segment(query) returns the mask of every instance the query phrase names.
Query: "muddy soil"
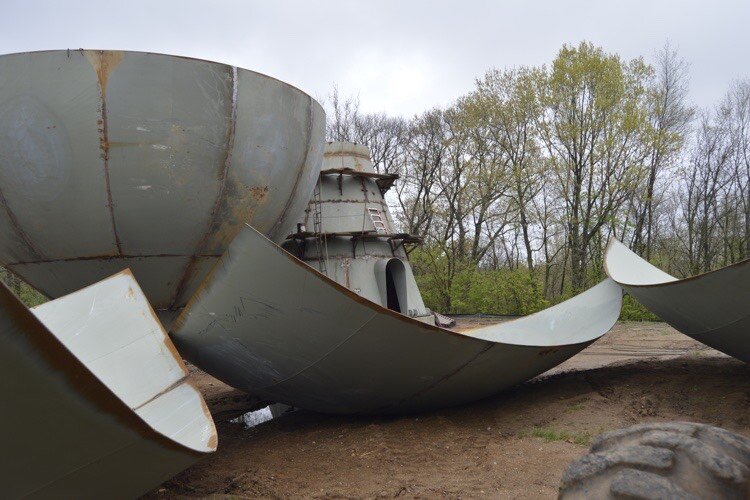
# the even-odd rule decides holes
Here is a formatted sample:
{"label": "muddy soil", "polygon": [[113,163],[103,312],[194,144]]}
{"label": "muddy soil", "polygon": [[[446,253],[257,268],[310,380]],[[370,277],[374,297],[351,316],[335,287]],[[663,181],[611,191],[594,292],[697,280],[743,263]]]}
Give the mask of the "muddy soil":
{"label": "muddy soil", "polygon": [[[660,323],[623,323],[580,354],[546,374],[495,397],[466,406],[417,415],[387,418],[337,417],[298,411],[250,428],[225,419],[217,423],[220,450],[151,492],[149,498],[172,498],[188,496],[277,497],[446,497],[555,498],[561,474],[571,460],[585,453],[592,437],[602,432],[640,422],[687,420],[718,425],[750,437],[750,366],[712,350]],[[196,373],[197,382],[215,401],[227,387],[207,375]]]}

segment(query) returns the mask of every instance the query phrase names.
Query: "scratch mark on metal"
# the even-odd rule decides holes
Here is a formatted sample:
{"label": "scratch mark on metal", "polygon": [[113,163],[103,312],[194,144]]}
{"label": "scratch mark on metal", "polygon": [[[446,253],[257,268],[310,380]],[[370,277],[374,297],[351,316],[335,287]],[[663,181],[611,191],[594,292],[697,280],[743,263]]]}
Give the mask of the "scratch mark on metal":
{"label": "scratch mark on metal", "polygon": [[296,193],[307,162],[309,153],[312,146],[311,142],[313,122],[313,97],[307,96],[309,102],[308,109],[308,117],[306,133],[306,148],[301,162],[298,168],[296,177],[288,198],[284,207],[280,215],[269,234],[272,234],[276,232],[284,221],[287,215],[289,209],[296,198]]}
{"label": "scratch mark on metal", "polygon": [[23,230],[15,214],[8,204],[2,190],[0,190],[0,201],[7,215],[15,233],[24,243],[35,259],[42,259],[43,255],[35,246],[27,234]]}
{"label": "scratch mark on metal", "polygon": [[[219,186],[216,198],[213,205],[206,230],[203,235],[197,247],[197,253],[203,253],[207,244],[209,239],[214,230],[220,225],[219,216],[220,209],[224,196],[227,181],[228,173],[232,163],[232,152],[234,145],[237,115],[238,97],[238,68],[233,66],[232,69],[232,88],[230,110],[230,118],[227,132],[225,156],[218,174]],[[174,309],[183,292],[194,272],[197,260],[197,255],[192,255],[183,273],[170,306],[170,309]]]}
{"label": "scratch mark on metal", "polygon": [[499,344],[490,343],[489,344],[468,360],[463,364],[455,368],[437,380],[436,380],[426,387],[392,404],[379,407],[364,413],[375,412],[380,412],[395,408],[428,392],[439,385],[446,380],[452,377],[470,365],[484,354]]}

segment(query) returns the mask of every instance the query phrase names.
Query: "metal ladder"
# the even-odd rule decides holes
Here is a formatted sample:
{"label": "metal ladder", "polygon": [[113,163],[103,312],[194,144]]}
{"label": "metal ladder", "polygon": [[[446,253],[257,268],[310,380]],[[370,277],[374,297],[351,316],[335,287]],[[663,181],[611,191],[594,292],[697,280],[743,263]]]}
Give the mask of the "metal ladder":
{"label": "metal ladder", "polygon": [[313,194],[313,230],[315,237],[316,247],[318,256],[320,272],[328,276],[327,267],[327,242],[322,232],[322,213],[321,206],[322,202],[321,197],[321,179],[319,178]]}

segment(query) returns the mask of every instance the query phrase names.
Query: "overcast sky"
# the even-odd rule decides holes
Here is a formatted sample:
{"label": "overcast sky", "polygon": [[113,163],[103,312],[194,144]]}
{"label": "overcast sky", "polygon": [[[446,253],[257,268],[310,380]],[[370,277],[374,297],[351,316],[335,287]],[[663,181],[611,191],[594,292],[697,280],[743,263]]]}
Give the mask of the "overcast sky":
{"label": "overcast sky", "polygon": [[444,106],[471,88],[475,78],[491,67],[550,63],[563,43],[575,44],[585,39],[628,58],[644,55],[648,60],[668,39],[691,65],[691,97],[701,107],[716,103],[733,79],[750,76],[750,0],[724,1],[663,0],[437,1],[325,1],[133,0],[112,2],[0,0],[0,53],[59,48],[125,49],[179,54],[223,62],[263,72],[293,84],[317,98],[326,98],[335,82],[343,95],[358,94],[363,110],[410,115],[434,106]]}

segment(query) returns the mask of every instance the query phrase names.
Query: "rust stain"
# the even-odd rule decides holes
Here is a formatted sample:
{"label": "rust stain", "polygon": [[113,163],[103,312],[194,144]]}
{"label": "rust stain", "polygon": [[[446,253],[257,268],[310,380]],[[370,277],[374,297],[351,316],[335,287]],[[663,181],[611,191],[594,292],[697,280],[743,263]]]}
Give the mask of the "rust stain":
{"label": "rust stain", "polygon": [[182,328],[183,325],[189,315],[194,303],[196,303],[203,294],[205,288],[209,287],[213,280],[213,277],[217,270],[224,266],[224,256],[218,258],[210,270],[188,300],[186,304],[176,319],[172,323],[171,329],[170,331],[172,334]]}
{"label": "rust stain", "polygon": [[[107,261],[119,259],[134,259],[157,258],[190,257],[194,255],[184,254],[139,254],[129,255],[125,254],[121,255],[106,254],[102,255],[75,257],[56,259],[43,259],[27,261],[18,261],[5,264],[5,266],[14,266],[40,264],[83,261],[91,261],[102,260]],[[195,255],[197,258],[218,258],[222,254],[206,254],[200,253]]]}
{"label": "rust stain", "polygon": [[107,204],[118,254],[122,254],[122,246],[117,229],[114,213],[114,206],[112,198],[109,165],[109,153],[110,149],[107,118],[106,99],[107,82],[112,72],[122,61],[125,53],[118,51],[84,51],[85,56],[91,64],[97,76],[100,95],[100,104],[99,109],[100,117],[97,121],[101,154],[103,163],[107,196]]}
{"label": "rust stain", "polygon": [[178,387],[182,386],[186,380],[186,376],[185,376],[168,386],[164,388],[157,393],[153,395],[148,399],[136,406],[132,408],[135,411],[137,411],[163,396]]}
{"label": "rust stain", "polygon": [[[182,358],[179,354],[176,348],[172,342],[153,308],[148,300],[145,301],[147,311],[158,326],[161,334],[162,340],[165,345],[184,375],[184,378],[188,376],[189,372]],[[135,287],[141,295],[145,295],[139,285],[134,275],[131,270],[128,268],[117,274],[128,274],[132,279]],[[133,293],[135,296],[135,291],[133,287],[129,287],[128,294]]]}
{"label": "rust stain", "polygon": [[269,190],[269,186],[264,186],[260,187],[252,187],[248,189],[249,194],[251,198],[252,198],[260,203],[262,203],[265,199],[268,194]]}
{"label": "rust stain", "polygon": [[330,204],[337,203],[344,203],[348,204],[353,203],[362,203],[374,205],[378,204],[384,207],[387,207],[387,204],[383,201],[362,199],[329,199],[325,200],[321,200],[320,203],[323,204],[332,203]]}
{"label": "rust stain", "polygon": [[199,396],[199,398],[203,412],[207,420],[211,425],[211,434],[206,444],[211,451],[216,451],[218,444],[218,435],[212,415],[204,397],[198,387],[194,384],[192,380],[187,379],[185,383],[191,387]]}
{"label": "rust stain", "polygon": [[251,220],[255,212],[258,207],[259,203],[251,203],[256,198],[250,193],[253,188],[232,184],[227,190],[226,199],[220,212],[222,215],[217,221],[215,229],[211,232],[210,239],[207,243],[210,243],[212,249],[221,248],[226,248],[242,228],[244,223]]}
{"label": "rust stain", "polygon": [[101,86],[104,90],[111,73],[121,62],[124,56],[124,52],[120,51],[95,51],[89,50],[84,52],[85,55],[94,68]]}
{"label": "rust stain", "polygon": [[163,342],[170,354],[178,364],[181,370],[185,376],[189,376],[189,372],[182,358],[177,350],[175,346],[167,334],[153,309],[151,309],[150,312],[152,317],[161,327],[161,331],[163,335]]}
{"label": "rust stain", "polygon": [[[210,437],[207,443],[207,447],[212,450],[216,451],[218,444],[218,435],[216,431],[214,430],[214,432],[212,432]],[[207,405],[205,408],[208,409]],[[215,429],[215,423],[214,425],[214,429]],[[205,402],[202,403],[205,405]],[[210,417],[210,412],[209,415]]]}
{"label": "rust stain", "polygon": [[361,161],[362,157],[358,155],[352,155],[355,163],[354,168],[355,171],[362,172],[364,168],[364,164]]}
{"label": "rust stain", "polygon": [[272,193],[269,185],[255,186],[247,186],[236,182],[232,180],[228,180],[225,187],[223,198],[213,225],[201,247],[201,251],[205,254],[211,254],[223,252],[243,227],[253,219],[255,213],[259,208],[270,200]]}
{"label": "rust stain", "polygon": [[368,155],[361,153],[345,151],[334,151],[330,152],[325,152],[323,157],[351,157],[363,159],[369,162],[372,159]]}

